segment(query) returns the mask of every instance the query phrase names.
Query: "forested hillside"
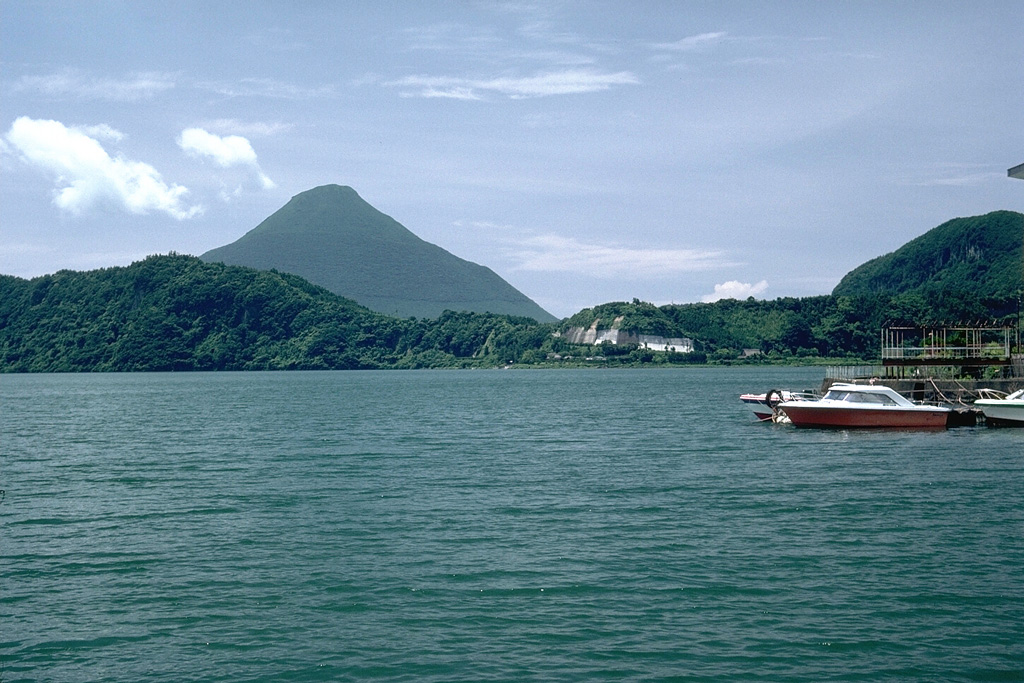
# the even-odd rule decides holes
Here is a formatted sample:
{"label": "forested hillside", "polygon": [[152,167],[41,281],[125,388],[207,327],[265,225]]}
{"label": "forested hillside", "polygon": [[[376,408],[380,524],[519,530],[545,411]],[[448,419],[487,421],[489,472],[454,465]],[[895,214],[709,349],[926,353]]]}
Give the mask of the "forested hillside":
{"label": "forested hillside", "polygon": [[[64,270],[29,281],[0,274],[0,372],[52,372],[426,368],[601,364],[607,366],[732,362],[753,348],[761,352],[752,361],[795,361],[817,357],[871,359],[880,355],[880,331],[886,325],[1019,324],[1024,215],[1003,211],[945,223],[890,255],[869,262],[849,274],[831,296],[656,306],[642,301],[608,303],[582,310],[559,324],[540,324],[530,317],[449,311],[428,319],[391,317],[371,310],[289,273],[207,262],[192,256],[152,256],[129,266],[79,272]],[[642,335],[692,338],[693,352],[655,352],[634,344],[571,345],[562,333],[592,326]]]}
{"label": "forested hillside", "polygon": [[293,275],[204,262],[188,255],[153,256],[130,266],[85,272],[64,271],[30,280],[0,275],[0,368],[4,371],[74,371],[332,369],[399,367],[438,367],[503,362],[502,353],[539,345],[537,336],[548,337],[551,332],[530,319],[488,314],[446,313],[437,320],[422,321],[392,318],[373,312]]}
{"label": "forested hillside", "polygon": [[[757,358],[743,362],[794,362],[819,357],[869,360],[879,356],[879,330],[886,324],[942,324],[968,322],[1016,325],[1018,296],[977,296],[965,290],[788,298],[658,306],[641,301],[609,303],[582,311],[559,324],[541,324],[530,318],[491,314],[446,312],[436,319],[392,318],[372,311],[294,275],[201,261],[197,257],[174,255],[152,256],[129,266],[82,272],[63,271],[29,280],[0,275],[0,372],[413,368],[588,364],[607,365],[733,363],[747,348],[761,351]],[[619,328],[637,334],[693,338],[694,353],[655,352],[630,344],[572,345],[560,334],[572,327],[607,326],[617,319]]]}
{"label": "forested hillside", "polygon": [[621,316],[620,328],[634,333],[693,338],[698,351],[706,355],[709,361],[732,361],[746,349],[756,349],[772,359],[819,357],[872,359],[879,355],[881,329],[884,325],[930,325],[955,324],[967,321],[989,324],[1016,325],[1017,297],[993,298],[976,297],[963,292],[939,293],[927,297],[917,293],[893,295],[825,296],[763,300],[748,299],[743,301],[729,299],[708,303],[657,306],[635,300],[631,303],[610,303],[581,311],[566,321],[562,327],[587,327],[596,319],[610,321]]}
{"label": "forested hillside", "polygon": [[832,294],[843,296],[874,294],[903,294],[915,292],[927,297],[965,291],[976,297],[1003,298],[1015,296],[1021,291],[1024,265],[1024,215],[1010,211],[997,211],[984,215],[950,220],[909,242],[894,252],[871,260],[847,274],[835,288]]}

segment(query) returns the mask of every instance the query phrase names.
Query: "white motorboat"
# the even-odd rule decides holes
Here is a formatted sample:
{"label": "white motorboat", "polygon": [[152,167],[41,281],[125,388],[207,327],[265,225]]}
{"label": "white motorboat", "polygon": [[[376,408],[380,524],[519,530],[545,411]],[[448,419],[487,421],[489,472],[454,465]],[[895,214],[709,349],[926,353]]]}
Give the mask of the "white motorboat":
{"label": "white motorboat", "polygon": [[945,428],[952,410],[946,407],[918,404],[911,401],[887,386],[838,383],[832,385],[821,399],[810,401],[804,400],[783,402],[778,407],[797,427],[873,428]]}
{"label": "white motorboat", "polygon": [[810,391],[794,392],[794,391],[774,389],[761,394],[748,393],[740,395],[740,400],[751,406],[756,417],[762,421],[772,420],[777,413],[777,406],[786,401],[809,400],[816,400],[820,396]]}
{"label": "white motorboat", "polygon": [[1024,388],[1010,394],[1004,398],[991,398],[979,399],[974,402],[974,406],[983,412],[987,423],[995,425],[1018,426],[1024,427]]}

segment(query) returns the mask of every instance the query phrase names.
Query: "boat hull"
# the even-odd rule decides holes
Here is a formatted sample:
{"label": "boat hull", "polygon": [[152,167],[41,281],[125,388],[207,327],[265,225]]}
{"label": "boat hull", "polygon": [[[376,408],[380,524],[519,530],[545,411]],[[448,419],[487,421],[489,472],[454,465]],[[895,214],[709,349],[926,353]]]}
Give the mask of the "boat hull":
{"label": "boat hull", "polygon": [[1024,427],[1024,401],[1012,401],[1002,400],[982,399],[975,402],[974,406],[983,412],[987,422],[996,425]]}
{"label": "boat hull", "polygon": [[744,394],[740,396],[740,400],[750,406],[758,420],[763,421],[767,421],[772,419],[773,415],[772,409],[767,405],[766,398],[766,394]]}
{"label": "boat hull", "polygon": [[784,405],[783,409],[794,425],[800,427],[843,428],[893,428],[916,429],[941,429],[946,428],[950,411],[891,408],[853,408],[841,406],[825,406],[808,401],[807,405],[793,404]]}
{"label": "boat hull", "polygon": [[[740,400],[750,406],[758,420],[763,421],[771,421],[776,417],[771,405],[777,406],[780,403],[785,401],[800,400],[808,400],[812,396],[809,391],[799,392],[793,392],[786,390],[772,390],[768,392],[760,394],[741,394]],[[775,401],[769,406],[769,395],[775,395]]]}

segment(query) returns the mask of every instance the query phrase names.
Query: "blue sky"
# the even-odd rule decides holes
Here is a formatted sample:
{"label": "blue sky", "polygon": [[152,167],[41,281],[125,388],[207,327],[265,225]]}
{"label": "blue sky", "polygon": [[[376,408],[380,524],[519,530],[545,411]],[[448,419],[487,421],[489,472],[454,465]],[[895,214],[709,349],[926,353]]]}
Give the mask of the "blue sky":
{"label": "blue sky", "polygon": [[187,1],[61,2],[6,0],[0,6],[0,272],[24,277],[126,264],[154,253],[201,253],[237,239],[300,192],[329,182],[345,185],[424,239],[493,270],[560,318],[599,303],[637,298],[659,304],[693,302],[727,296],[768,298],[828,294],[844,273],[950,219],[1002,209],[1024,211],[1024,182],[1007,178],[1006,169],[1024,162],[1024,4],[1018,0],[961,2],[331,2]]}

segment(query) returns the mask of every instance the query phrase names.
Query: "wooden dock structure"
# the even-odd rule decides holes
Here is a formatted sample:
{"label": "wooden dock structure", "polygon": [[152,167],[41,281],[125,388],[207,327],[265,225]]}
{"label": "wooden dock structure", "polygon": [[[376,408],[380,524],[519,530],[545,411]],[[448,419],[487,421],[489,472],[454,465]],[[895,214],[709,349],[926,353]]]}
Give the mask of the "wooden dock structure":
{"label": "wooden dock structure", "polygon": [[875,383],[887,386],[915,401],[953,405],[969,409],[976,399],[1007,394],[1024,387],[1024,355],[1020,354],[1016,328],[1007,326],[959,325],[955,326],[890,326],[881,330],[881,363],[873,365],[833,366],[827,369],[822,391],[835,382]]}

